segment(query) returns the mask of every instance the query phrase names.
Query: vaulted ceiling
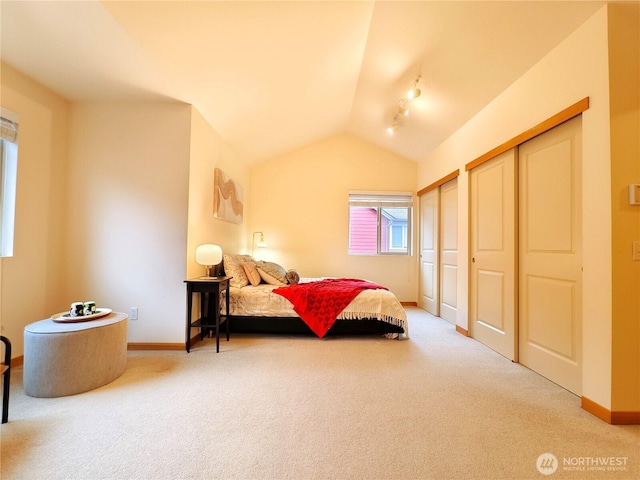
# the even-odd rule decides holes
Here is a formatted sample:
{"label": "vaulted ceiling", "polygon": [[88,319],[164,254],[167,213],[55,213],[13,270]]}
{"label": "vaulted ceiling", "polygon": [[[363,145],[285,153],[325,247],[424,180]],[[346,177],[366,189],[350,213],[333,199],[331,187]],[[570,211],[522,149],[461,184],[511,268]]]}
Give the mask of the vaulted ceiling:
{"label": "vaulted ceiling", "polygon": [[[605,3],[598,1],[406,1],[71,1],[17,2],[4,0],[0,3],[1,59],[72,101],[149,101],[176,100],[193,104],[241,158],[250,163],[267,159],[339,133],[347,132],[418,162],[556,46]],[[411,113],[393,136],[386,132],[402,97],[419,74],[422,95],[411,103]]]}

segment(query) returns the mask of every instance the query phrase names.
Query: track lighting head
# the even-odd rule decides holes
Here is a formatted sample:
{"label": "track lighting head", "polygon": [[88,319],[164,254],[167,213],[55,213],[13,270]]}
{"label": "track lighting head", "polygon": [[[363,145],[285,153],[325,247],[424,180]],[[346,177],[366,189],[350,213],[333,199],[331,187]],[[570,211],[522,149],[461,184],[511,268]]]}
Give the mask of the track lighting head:
{"label": "track lighting head", "polygon": [[410,89],[407,94],[407,98],[410,100],[417,98],[421,95],[421,90],[417,88],[417,84],[418,84],[421,78],[421,75],[419,75],[413,83]]}
{"label": "track lighting head", "polygon": [[398,114],[405,116],[409,116],[409,110],[408,103],[405,99],[401,99],[399,102],[398,107]]}
{"label": "track lighting head", "polygon": [[391,125],[387,128],[387,132],[391,135],[393,135],[402,124],[401,123],[401,119],[398,113],[393,118]]}

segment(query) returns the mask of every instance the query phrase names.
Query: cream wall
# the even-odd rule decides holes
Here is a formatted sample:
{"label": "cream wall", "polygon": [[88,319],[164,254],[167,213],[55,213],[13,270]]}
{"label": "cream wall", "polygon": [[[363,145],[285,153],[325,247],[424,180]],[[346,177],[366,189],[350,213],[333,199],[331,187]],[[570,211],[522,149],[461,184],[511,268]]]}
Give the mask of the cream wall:
{"label": "cream wall", "polygon": [[184,342],[185,290],[183,281],[187,270],[187,218],[189,195],[189,155],[191,106],[180,103],[86,103],[73,105],[67,197],[69,219],[65,240],[68,269],[65,278],[65,293],[59,300],[58,309],[63,310],[70,302],[92,299],[99,305],[127,313],[132,306],[139,307],[139,319],[129,321],[128,342],[173,343]]}
{"label": "cream wall", "polygon": [[[237,155],[224,141],[195,108],[191,109],[191,123],[188,223],[187,260],[187,278],[205,275],[204,267],[195,263],[195,250],[198,245],[205,243],[212,243],[221,246],[224,253],[235,253],[246,249],[247,229],[247,221],[246,214],[249,210],[249,168],[238,159]],[[213,217],[213,184],[215,168],[220,168],[235,182],[243,187],[245,220],[241,225],[228,222]]]}
{"label": "cream wall", "polygon": [[[220,167],[242,185],[249,186],[248,169],[194,108],[183,103],[98,103],[72,104],[9,66],[2,63],[2,106],[20,115],[18,187],[15,256],[0,260],[0,323],[13,344],[13,358],[23,355],[23,330],[25,325],[66,309],[72,301],[93,299],[100,305],[128,313],[130,307],[139,307],[139,320],[129,322],[128,342],[136,343],[180,343],[184,341],[185,289],[183,279],[202,273],[194,258],[195,245],[214,241],[230,252],[246,248],[246,227],[214,219],[212,214],[213,168]],[[250,196],[245,189],[245,207]]]}
{"label": "cream wall", "polygon": [[18,165],[14,256],[0,259],[0,322],[2,333],[11,340],[14,358],[23,355],[23,331],[25,325],[53,314],[59,306],[64,287],[63,278],[67,268],[61,255],[64,244],[65,200],[64,196],[67,162],[70,104],[64,99],[3,62],[1,66],[1,106],[19,114]]}
{"label": "cream wall", "polygon": [[[459,244],[460,248],[459,265],[460,272],[459,299],[458,325],[468,328],[468,217],[468,173],[464,172],[464,165],[499,145],[534,126],[585,97],[590,97],[590,107],[583,115],[583,208],[585,212],[583,230],[583,372],[583,396],[608,409],[612,408],[612,213],[610,121],[609,114],[609,93],[608,10],[606,5],[463,127],[437,150],[419,165],[418,188],[424,187],[458,167],[463,172],[459,179]],[[640,370],[632,363],[624,374],[626,378],[640,376]],[[640,406],[635,401],[623,404],[630,410],[640,411]],[[625,175],[626,182],[631,183],[632,179]],[[635,289],[640,288],[636,280]]]}
{"label": "cream wall", "polygon": [[[417,164],[344,133],[280,157],[256,165],[251,171],[251,183],[252,201],[250,213],[250,231],[264,231],[269,248],[256,250],[256,258],[279,262],[287,269],[294,268],[304,277],[336,276],[365,278],[386,286],[402,301],[417,301],[416,256],[393,256],[385,257],[348,255],[348,190],[382,190],[415,192]],[[248,245],[250,251],[252,238],[249,234]]]}

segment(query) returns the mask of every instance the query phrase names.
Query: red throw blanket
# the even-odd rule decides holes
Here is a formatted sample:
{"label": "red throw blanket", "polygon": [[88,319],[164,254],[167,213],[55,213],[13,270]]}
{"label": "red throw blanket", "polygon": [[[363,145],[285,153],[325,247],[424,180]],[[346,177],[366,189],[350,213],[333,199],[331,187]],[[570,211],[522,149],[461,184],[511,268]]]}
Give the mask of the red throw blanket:
{"label": "red throw blanket", "polygon": [[382,289],[387,290],[387,288],[377,284],[357,279],[326,279],[315,282],[295,284],[275,289],[272,292],[287,298],[294,306],[294,311],[299,315],[318,337],[323,338],[334,323],[337,317],[360,292],[367,289]]}

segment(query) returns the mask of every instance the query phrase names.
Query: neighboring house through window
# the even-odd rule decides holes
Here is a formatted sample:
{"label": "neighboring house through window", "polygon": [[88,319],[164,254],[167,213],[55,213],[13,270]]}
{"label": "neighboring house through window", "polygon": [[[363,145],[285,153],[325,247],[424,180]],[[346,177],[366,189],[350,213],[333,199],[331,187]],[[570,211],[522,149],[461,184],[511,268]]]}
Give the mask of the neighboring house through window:
{"label": "neighboring house through window", "polygon": [[349,195],[349,254],[358,255],[385,255],[392,254],[409,255],[411,250],[411,224],[413,200],[412,194],[407,192],[374,192],[352,191]]}

